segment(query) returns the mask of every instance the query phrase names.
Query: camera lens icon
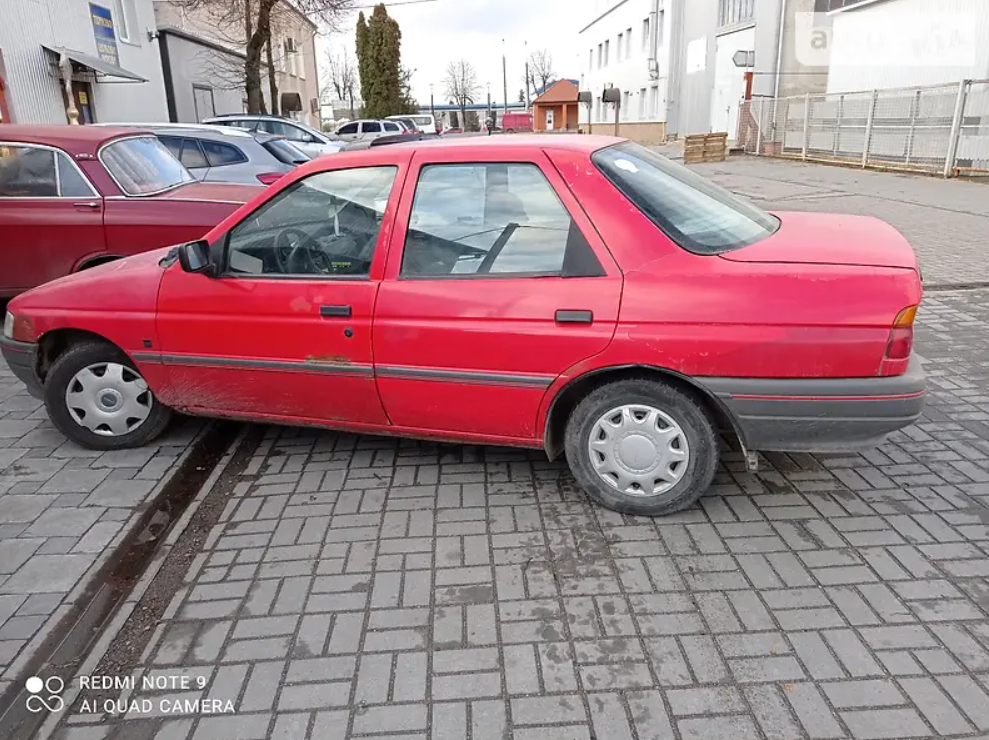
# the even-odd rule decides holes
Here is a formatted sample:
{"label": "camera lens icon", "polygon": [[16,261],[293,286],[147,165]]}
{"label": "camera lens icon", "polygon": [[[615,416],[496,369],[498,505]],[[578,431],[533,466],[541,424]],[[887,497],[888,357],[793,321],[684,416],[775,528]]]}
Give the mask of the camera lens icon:
{"label": "camera lens icon", "polygon": [[52,676],[47,679],[43,679],[38,676],[32,676],[25,681],[25,688],[29,695],[26,702],[27,709],[33,713],[39,713],[46,710],[50,712],[60,712],[64,707],[64,701],[60,695],[65,687],[64,681],[59,676]]}

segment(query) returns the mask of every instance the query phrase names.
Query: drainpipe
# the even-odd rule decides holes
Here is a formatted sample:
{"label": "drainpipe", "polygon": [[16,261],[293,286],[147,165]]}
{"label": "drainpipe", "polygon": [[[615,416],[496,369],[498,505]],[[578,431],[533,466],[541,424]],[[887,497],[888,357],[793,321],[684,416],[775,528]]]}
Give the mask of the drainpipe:
{"label": "drainpipe", "polygon": [[778,30],[776,65],[774,83],[774,98],[778,98],[779,96],[784,44],[784,27],[786,18],[787,0],[780,0],[780,12]]}
{"label": "drainpipe", "polygon": [[685,19],[684,0],[671,0],[670,16],[669,20],[670,28],[670,42],[668,47],[669,69],[666,94],[666,115],[667,133],[668,139],[671,133],[678,134],[679,130],[678,115],[679,117],[678,102],[680,90],[684,49],[682,48]]}
{"label": "drainpipe", "polygon": [[659,36],[658,21],[660,8],[662,4],[662,0],[653,0],[649,17],[650,19],[650,28],[649,51],[648,65],[649,79],[654,81],[659,79],[658,46],[660,41]]}

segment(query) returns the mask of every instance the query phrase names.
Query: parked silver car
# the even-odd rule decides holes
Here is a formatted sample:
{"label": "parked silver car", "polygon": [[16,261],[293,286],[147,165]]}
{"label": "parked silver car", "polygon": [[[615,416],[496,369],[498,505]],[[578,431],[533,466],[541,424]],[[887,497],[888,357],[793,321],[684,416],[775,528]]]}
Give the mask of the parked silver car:
{"label": "parked silver car", "polygon": [[364,141],[366,142],[382,136],[398,135],[408,131],[405,126],[396,121],[388,120],[359,120],[344,124],[335,130],[335,135],[341,140],[348,143]]}
{"label": "parked silver car", "polygon": [[224,182],[250,184],[270,184],[297,166],[310,160],[310,157],[282,137],[261,132],[253,133],[230,127],[182,123],[114,123],[110,124],[92,124],[96,126],[131,126],[153,132],[171,153],[198,180],[209,182]]}
{"label": "parked silver car", "polygon": [[301,122],[269,115],[227,114],[204,119],[203,123],[237,128],[254,132],[263,132],[284,137],[295,146],[312,158],[339,152],[343,147],[343,143],[326,133],[317,130]]}

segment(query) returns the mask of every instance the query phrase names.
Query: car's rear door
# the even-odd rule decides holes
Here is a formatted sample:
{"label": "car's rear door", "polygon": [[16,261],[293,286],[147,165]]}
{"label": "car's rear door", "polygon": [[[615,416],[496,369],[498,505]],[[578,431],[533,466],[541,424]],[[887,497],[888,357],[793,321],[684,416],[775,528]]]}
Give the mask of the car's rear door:
{"label": "car's rear door", "polygon": [[101,255],[106,249],[103,222],[103,199],[69,156],[63,151],[47,146],[0,141],[0,295],[12,295],[69,273],[85,260]]}
{"label": "car's rear door", "polygon": [[363,141],[372,140],[382,135],[382,126],[380,122],[376,121],[363,121],[360,125],[360,134],[358,138]]}
{"label": "car's rear door", "polygon": [[506,440],[531,440],[536,432],[537,409],[549,385],[567,368],[607,348],[616,328],[622,283],[621,274],[595,230],[543,152],[533,147],[460,149],[424,147],[416,151],[397,216],[386,277],[380,289],[375,314],[373,350],[379,391],[392,424],[402,427],[479,435]]}

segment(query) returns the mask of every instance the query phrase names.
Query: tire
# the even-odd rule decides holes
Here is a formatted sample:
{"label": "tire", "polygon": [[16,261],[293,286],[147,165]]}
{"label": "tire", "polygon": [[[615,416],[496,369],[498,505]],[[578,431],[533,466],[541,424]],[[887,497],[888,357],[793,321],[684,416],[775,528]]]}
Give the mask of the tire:
{"label": "tire", "polygon": [[94,366],[112,364],[126,369],[122,374],[122,383],[134,384],[134,376],[143,381],[135,366],[123,352],[111,344],[97,341],[85,341],[71,346],[56,359],[46,377],[44,385],[44,402],[50,418],[56,427],[69,439],[86,448],[97,450],[109,450],[139,447],[152,441],[162,434],[172,417],[172,411],[157,400],[148,388],[141,395],[140,405],[147,410],[146,416],[129,431],[118,433],[107,433],[108,425],[104,425],[104,433],[91,430],[78,421],[66,397],[70,384],[81,389],[75,382],[78,374]]}
{"label": "tire", "polygon": [[[688,508],[710,487],[718,462],[718,444],[713,425],[704,409],[688,395],[665,383],[646,379],[635,379],[612,383],[593,390],[576,406],[567,423],[565,445],[567,462],[576,480],[592,499],[606,508],[622,513],[646,516],[663,516]],[[631,491],[626,481],[635,476],[645,477],[649,492],[635,481],[630,485],[642,492]],[[622,454],[644,466],[635,470],[648,472],[630,473]],[[590,448],[592,431],[597,441],[595,451]],[[623,407],[631,407],[628,416],[618,413]],[[685,456],[685,460],[666,463],[667,459]],[[650,416],[646,408],[656,411],[655,417]],[[656,449],[670,450],[657,455]],[[648,423],[651,418],[657,419],[653,426]],[[627,474],[625,481],[618,476]]]}

